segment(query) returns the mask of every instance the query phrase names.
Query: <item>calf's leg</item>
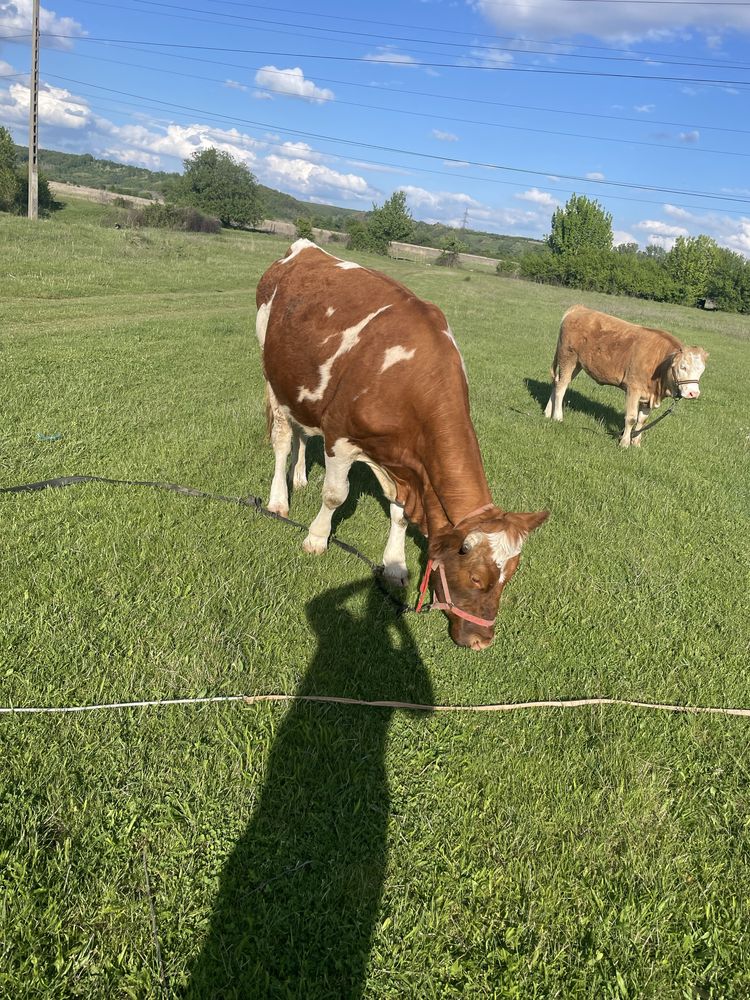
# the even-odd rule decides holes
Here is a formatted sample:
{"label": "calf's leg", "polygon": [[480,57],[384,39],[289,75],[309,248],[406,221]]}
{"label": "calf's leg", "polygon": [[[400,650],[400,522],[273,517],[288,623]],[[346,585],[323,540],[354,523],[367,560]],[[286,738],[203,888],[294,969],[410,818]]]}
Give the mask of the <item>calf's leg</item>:
{"label": "calf's leg", "polygon": [[[640,431],[649,415],[651,411],[651,407],[647,402],[641,401],[639,404],[637,417],[634,432]],[[635,447],[640,447],[642,440],[642,436],[640,433],[635,436],[631,435],[631,444]]]}
{"label": "calf's leg", "polygon": [[[630,446],[632,432],[638,420],[639,413],[640,393],[627,388],[625,422],[623,434],[620,440],[620,446],[626,448]],[[638,437],[631,443],[635,444],[641,439]]]}
{"label": "calf's leg", "polygon": [[559,422],[563,421],[563,402],[565,394],[570,383],[581,370],[581,366],[572,358],[556,360],[553,372],[553,380],[550,398],[544,412],[545,416]]}
{"label": "calf's leg", "polygon": [[291,461],[293,472],[293,488],[296,489],[304,488],[307,484],[306,465],[306,447],[307,437],[303,431],[297,426],[293,426],[292,457]]}
{"label": "calf's leg", "polygon": [[330,456],[326,448],[325,457],[325,474],[322,495],[323,501],[320,511],[311,525],[308,534],[303,543],[303,549],[310,554],[320,554],[326,551],[330,534],[333,514],[345,501],[349,490],[348,473],[357,456],[353,449],[346,442],[337,441]]}

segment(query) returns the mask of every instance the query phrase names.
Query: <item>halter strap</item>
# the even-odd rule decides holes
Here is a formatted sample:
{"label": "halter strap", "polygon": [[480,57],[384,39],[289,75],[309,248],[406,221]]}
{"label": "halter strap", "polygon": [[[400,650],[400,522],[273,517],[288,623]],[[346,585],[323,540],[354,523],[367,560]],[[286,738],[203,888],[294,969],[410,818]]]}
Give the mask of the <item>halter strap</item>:
{"label": "halter strap", "polygon": [[454,527],[458,527],[461,523],[470,519],[493,508],[493,503],[489,502],[478,508],[471,511],[455,522]]}
{"label": "halter strap", "polygon": [[[495,619],[487,620],[471,614],[453,604],[451,600],[448,584],[443,565],[439,563],[437,567],[439,571],[445,599],[443,602],[434,601],[424,610],[442,610],[449,611],[461,618],[482,627],[489,628],[494,626]],[[433,559],[428,559],[424,576],[420,586],[420,592],[415,612],[419,613],[422,608],[434,563]]]}

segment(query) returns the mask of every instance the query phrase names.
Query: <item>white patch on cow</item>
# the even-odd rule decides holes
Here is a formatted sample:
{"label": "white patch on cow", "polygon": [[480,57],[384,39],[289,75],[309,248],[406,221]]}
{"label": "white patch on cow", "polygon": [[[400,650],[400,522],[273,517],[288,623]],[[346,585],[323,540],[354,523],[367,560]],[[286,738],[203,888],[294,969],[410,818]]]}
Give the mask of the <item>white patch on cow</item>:
{"label": "white patch on cow", "polygon": [[348,261],[341,261],[335,265],[337,268],[344,269],[358,269],[362,266],[354,262]]}
{"label": "white patch on cow", "polygon": [[466,550],[470,550],[485,539],[489,543],[493,559],[501,572],[501,580],[504,579],[503,574],[504,567],[506,562],[520,553],[522,548],[523,538],[518,536],[512,539],[507,531],[486,533],[479,531],[474,531],[467,536],[463,543]]}
{"label": "white patch on cow", "polygon": [[463,372],[468,383],[468,376],[463,357],[457,343],[457,342],[449,325],[444,331],[443,331],[455,348],[459,355]]}
{"label": "white patch on cow", "polygon": [[379,373],[385,372],[386,370],[400,361],[408,361],[414,356],[416,348],[409,350],[399,345],[387,349],[384,356],[384,360]]}
{"label": "white patch on cow", "polygon": [[335,308],[331,306],[329,306],[326,311],[326,317],[329,318],[336,312]]}
{"label": "white patch on cow", "polygon": [[277,286],[268,302],[261,305],[258,309],[256,319],[256,333],[261,349],[264,346],[268,323],[269,322],[271,307],[277,290]]}
{"label": "white patch on cow", "polygon": [[700,395],[699,380],[705,369],[705,362],[700,355],[690,351],[684,351],[680,361],[675,368],[676,376],[680,381],[679,389],[682,396],[686,398],[696,398]]}
{"label": "white patch on cow", "polygon": [[319,370],[319,381],[317,387],[313,390],[301,387],[298,394],[298,402],[308,401],[314,402],[321,399],[330,380],[333,366],[337,359],[352,349],[356,344],[363,329],[377,316],[391,306],[388,304],[371,313],[357,324],[341,332],[341,342],[335,353],[326,361],[322,364]]}
{"label": "white patch on cow", "polygon": [[284,264],[290,261],[306,248],[312,248],[317,249],[324,253],[327,253],[319,247],[313,242],[307,239],[299,239],[291,245],[288,255],[277,262]]}

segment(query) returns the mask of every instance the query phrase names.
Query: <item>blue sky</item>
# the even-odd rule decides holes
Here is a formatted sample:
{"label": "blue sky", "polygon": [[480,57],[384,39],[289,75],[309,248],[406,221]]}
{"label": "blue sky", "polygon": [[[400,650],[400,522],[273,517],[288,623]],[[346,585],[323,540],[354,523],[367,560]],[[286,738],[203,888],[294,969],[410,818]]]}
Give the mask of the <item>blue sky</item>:
{"label": "blue sky", "polygon": [[[403,189],[416,218],[538,238],[548,231],[552,211],[575,191],[596,198],[612,214],[616,240],[670,246],[678,235],[710,234],[721,244],[750,256],[750,3],[635,0],[384,0],[378,3],[331,0],[247,3],[236,0],[66,0],[42,9],[40,134],[42,147],[92,154],[155,169],[176,170],[193,151],[212,145],[226,150],[249,166],[261,182],[306,200],[366,209]],[[27,142],[30,0],[0,0],[0,120],[19,142]]]}

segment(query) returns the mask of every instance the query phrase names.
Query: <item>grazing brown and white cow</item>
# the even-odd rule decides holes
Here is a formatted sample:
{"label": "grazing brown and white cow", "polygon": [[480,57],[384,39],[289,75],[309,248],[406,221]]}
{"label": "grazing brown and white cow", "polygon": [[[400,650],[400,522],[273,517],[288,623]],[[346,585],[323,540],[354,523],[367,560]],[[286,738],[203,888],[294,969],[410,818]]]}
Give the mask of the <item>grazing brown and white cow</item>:
{"label": "grazing brown and white cow", "polygon": [[291,452],[295,487],[306,485],[304,446],[307,435],[322,434],[325,446],[323,503],[302,546],[310,553],[323,553],[327,548],[333,513],[347,499],[349,467],[357,460],[370,466],[390,503],[391,525],[383,559],[385,578],[403,587],[406,583],[405,540],[408,519],[428,538],[433,582],[449,617],[451,638],[458,644],[480,650],[491,644],[501,591],[517,568],[521,546],[531,531],[545,520],[548,513],[508,513],[493,505],[469,411],[468,387],[462,358],[443,313],[386,275],[334,257],[303,238],[265,272],[258,285],[256,330],[263,354],[275,464],[269,508],[285,516],[290,508],[285,466]]}
{"label": "grazing brown and white cow", "polygon": [[699,380],[705,368],[708,355],[701,347],[685,347],[676,337],[665,331],[640,326],[581,305],[574,305],[563,315],[552,371],[553,385],[545,416],[561,422],[563,418],[563,399],[570,382],[582,369],[599,384],[617,386],[626,391],[626,410],[624,431],[620,441],[622,447],[641,444],[640,429],[652,409],[659,406],[665,397],[693,399],[700,395]]}

